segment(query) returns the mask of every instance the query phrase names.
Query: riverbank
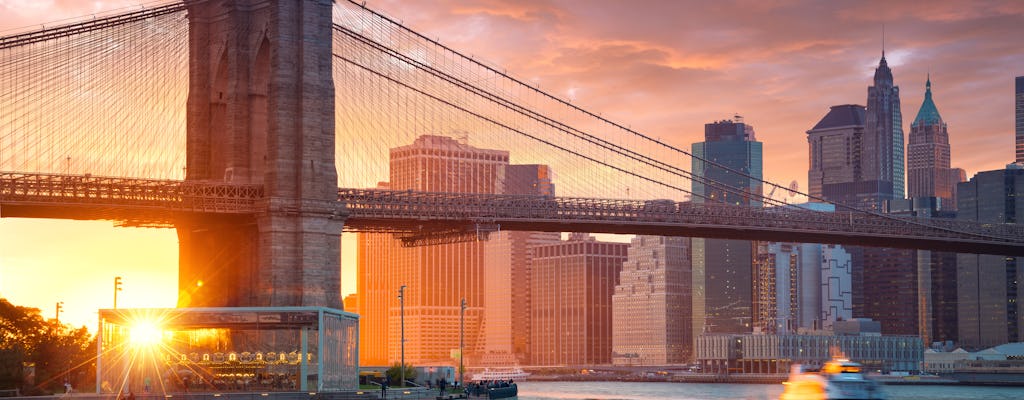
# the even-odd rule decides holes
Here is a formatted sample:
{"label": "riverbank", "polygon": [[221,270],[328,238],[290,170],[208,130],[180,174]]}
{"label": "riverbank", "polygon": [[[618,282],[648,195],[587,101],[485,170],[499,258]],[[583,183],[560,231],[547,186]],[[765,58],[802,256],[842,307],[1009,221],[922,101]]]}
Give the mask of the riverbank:
{"label": "riverbank", "polygon": [[[724,400],[728,399],[777,400],[783,389],[782,384],[745,384],[741,385],[725,383],[625,382],[535,382],[531,380],[520,383],[518,400],[612,399],[649,400]],[[885,388],[889,400],[1002,400],[1020,398],[1021,389],[1016,387],[992,387],[929,385],[899,385]]]}
{"label": "riverbank", "polygon": [[[705,383],[750,384],[780,384],[788,379],[788,374],[724,374],[678,373],[663,374],[649,373],[634,373],[619,371],[597,371],[585,373],[564,373],[534,374],[530,376],[529,381],[548,382],[640,382]],[[942,376],[920,375],[897,376],[883,375],[873,375],[870,377],[886,385],[902,386],[917,385],[985,386],[1024,386],[1024,376],[1011,376],[1003,374],[996,376]]]}

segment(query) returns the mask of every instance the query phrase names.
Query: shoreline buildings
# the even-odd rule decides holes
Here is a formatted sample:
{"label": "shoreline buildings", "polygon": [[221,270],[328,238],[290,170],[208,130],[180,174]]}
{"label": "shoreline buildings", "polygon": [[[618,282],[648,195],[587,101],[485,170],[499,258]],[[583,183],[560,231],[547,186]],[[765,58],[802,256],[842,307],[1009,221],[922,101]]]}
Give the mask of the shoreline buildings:
{"label": "shoreline buildings", "polygon": [[[466,242],[406,248],[390,233],[361,233],[358,240],[357,279],[361,320],[360,341],[360,365],[389,365],[400,360],[402,308],[397,297],[399,287],[406,285],[404,303],[405,361],[410,364],[445,365],[454,363],[452,351],[459,348],[461,299],[465,299],[468,306],[465,312],[465,357],[469,358],[481,349],[480,343],[485,316],[485,246],[483,242]],[[508,151],[475,148],[445,136],[422,135],[411,144],[390,149],[390,181],[380,185],[391,189],[457,193],[502,193],[508,186],[527,185],[540,192],[551,191],[550,173],[545,166],[510,166]],[[511,272],[494,273],[496,279]],[[506,325],[495,320],[492,324],[497,327]]]}
{"label": "shoreline buildings", "polygon": [[530,353],[531,363],[535,365],[594,365],[611,363],[612,345],[612,297],[616,287],[629,244],[598,241],[586,233],[571,233],[567,241],[536,246],[531,271],[531,322]]}
{"label": "shoreline buildings", "polygon": [[691,310],[692,304],[691,281],[692,277],[690,237],[637,236],[632,239],[612,300],[613,312],[612,331],[612,364],[617,365],[660,365],[688,363],[693,360],[692,347],[693,343]]}

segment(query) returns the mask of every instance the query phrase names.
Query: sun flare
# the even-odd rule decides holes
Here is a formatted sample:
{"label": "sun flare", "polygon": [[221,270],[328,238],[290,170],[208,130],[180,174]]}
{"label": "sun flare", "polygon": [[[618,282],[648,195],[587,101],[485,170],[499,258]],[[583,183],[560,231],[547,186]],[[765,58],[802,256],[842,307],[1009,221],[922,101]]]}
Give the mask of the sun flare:
{"label": "sun flare", "polygon": [[137,321],[130,329],[129,334],[130,342],[133,346],[140,347],[144,347],[156,345],[161,342],[163,335],[162,329],[153,321]]}

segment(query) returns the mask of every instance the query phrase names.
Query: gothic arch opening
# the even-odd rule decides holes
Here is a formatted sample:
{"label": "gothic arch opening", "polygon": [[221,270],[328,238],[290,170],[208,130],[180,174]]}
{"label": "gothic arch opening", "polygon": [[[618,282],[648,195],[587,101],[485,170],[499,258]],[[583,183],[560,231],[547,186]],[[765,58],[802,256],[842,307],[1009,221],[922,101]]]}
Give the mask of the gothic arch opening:
{"label": "gothic arch opening", "polygon": [[227,157],[223,156],[230,153],[228,135],[227,117],[228,85],[228,65],[227,48],[221,54],[211,86],[210,95],[210,117],[209,132],[211,152],[209,161],[210,165],[208,180],[220,178],[222,173],[225,181],[233,180],[227,166]]}
{"label": "gothic arch opening", "polygon": [[253,66],[249,97],[250,113],[249,133],[250,139],[250,182],[263,182],[267,160],[268,132],[268,105],[267,98],[270,86],[270,44],[268,39],[264,37],[257,50]]}

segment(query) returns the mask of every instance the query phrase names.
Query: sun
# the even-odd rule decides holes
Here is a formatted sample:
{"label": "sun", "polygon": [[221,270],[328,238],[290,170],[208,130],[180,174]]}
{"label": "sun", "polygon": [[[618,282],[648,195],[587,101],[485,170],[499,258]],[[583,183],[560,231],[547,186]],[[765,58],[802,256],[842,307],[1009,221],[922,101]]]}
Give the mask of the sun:
{"label": "sun", "polygon": [[163,331],[155,321],[142,320],[134,322],[129,331],[129,342],[136,347],[146,347],[156,345],[160,343],[163,337]]}

